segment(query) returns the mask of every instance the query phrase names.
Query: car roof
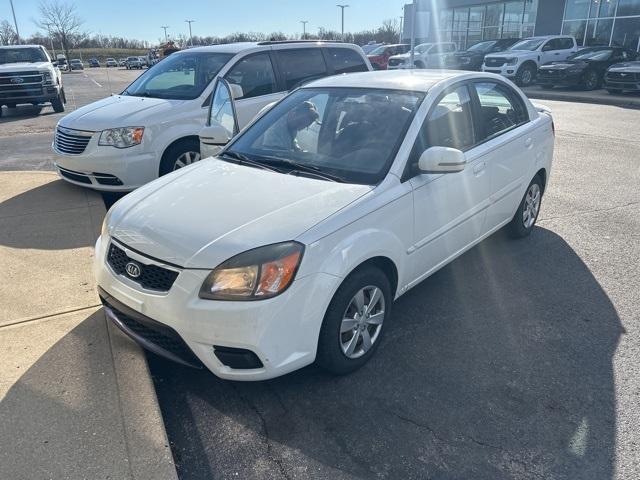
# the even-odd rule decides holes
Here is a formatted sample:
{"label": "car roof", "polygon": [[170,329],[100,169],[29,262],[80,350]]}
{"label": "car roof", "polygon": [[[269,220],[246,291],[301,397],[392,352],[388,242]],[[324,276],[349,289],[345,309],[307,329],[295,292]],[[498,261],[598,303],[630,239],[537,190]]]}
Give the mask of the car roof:
{"label": "car roof", "polygon": [[32,44],[28,44],[26,45],[6,45],[0,46],[0,48],[9,48],[16,49],[31,48],[43,48],[43,46],[42,45]]}
{"label": "car roof", "polygon": [[293,48],[302,46],[307,47],[316,45],[316,46],[353,48],[353,44],[340,42],[322,41],[302,41],[298,42],[292,41],[272,42],[268,41],[266,42],[241,42],[226,44],[220,44],[205,46],[191,48],[185,51],[194,52],[202,52],[229,53],[236,54],[246,50],[261,48],[267,50],[274,46],[278,46],[281,48],[289,47]]}
{"label": "car roof", "polygon": [[[450,70],[388,70],[352,73],[323,78],[309,83],[301,88],[330,87],[371,88],[416,91],[426,92],[437,83],[457,76],[469,76],[469,72]],[[490,75],[477,72],[473,73],[479,78],[490,77]]]}

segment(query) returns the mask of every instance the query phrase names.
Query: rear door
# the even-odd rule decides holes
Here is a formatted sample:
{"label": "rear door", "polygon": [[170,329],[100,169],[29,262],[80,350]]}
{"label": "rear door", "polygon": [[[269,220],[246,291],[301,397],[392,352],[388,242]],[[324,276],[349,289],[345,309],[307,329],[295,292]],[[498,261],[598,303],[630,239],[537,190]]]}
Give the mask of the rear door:
{"label": "rear door", "polygon": [[321,48],[315,47],[308,47],[306,48],[282,48],[274,50],[277,60],[279,71],[286,91],[290,91],[315,79],[326,77],[329,73],[327,65]]}
{"label": "rear door", "polygon": [[356,72],[361,72],[370,70],[369,66],[364,57],[354,50],[350,48],[329,47],[325,49],[327,59],[333,74],[338,74]]}
{"label": "rear door", "polygon": [[237,121],[240,129],[244,128],[264,106],[282,98],[285,94],[278,85],[271,56],[269,51],[253,53],[243,57],[236,62],[224,76],[225,80],[242,88],[242,96],[236,98],[235,103],[237,114]]}

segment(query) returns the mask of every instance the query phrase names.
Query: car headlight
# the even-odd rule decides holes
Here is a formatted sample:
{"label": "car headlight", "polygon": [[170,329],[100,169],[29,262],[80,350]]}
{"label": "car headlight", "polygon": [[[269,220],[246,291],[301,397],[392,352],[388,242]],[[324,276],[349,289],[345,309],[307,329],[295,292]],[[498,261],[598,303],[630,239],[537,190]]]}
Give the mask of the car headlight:
{"label": "car headlight", "polygon": [[203,299],[245,301],[271,298],[282,293],[291,285],[300,264],[304,250],[304,246],[298,242],[290,241],[256,248],[237,255],[219,265],[206,278],[199,292],[199,297]]}
{"label": "car headlight", "polygon": [[511,65],[512,66],[517,64],[518,62],[518,58],[516,57],[512,58],[508,58],[507,61],[507,65]]}
{"label": "car headlight", "polygon": [[99,141],[99,145],[104,146],[112,146],[118,148],[126,148],[140,144],[142,140],[144,132],[144,127],[126,127],[120,128],[108,129],[101,132]]}
{"label": "car headlight", "polygon": [[49,71],[45,71],[44,73],[43,71],[43,76],[44,84],[53,84],[53,72]]}
{"label": "car headlight", "polygon": [[101,229],[101,236],[104,238],[102,239],[106,238],[109,234],[108,228],[110,221],[111,217],[111,213],[113,210],[112,208],[107,211],[107,212],[104,218]]}

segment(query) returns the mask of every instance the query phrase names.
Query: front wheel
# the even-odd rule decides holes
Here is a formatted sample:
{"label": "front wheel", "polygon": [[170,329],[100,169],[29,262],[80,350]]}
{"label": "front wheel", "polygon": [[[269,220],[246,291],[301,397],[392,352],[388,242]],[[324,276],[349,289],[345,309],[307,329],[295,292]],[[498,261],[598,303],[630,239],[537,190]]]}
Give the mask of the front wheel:
{"label": "front wheel", "polygon": [[509,233],[512,238],[522,238],[528,236],[531,232],[537,220],[540,209],[543,191],[543,183],[540,176],[536,175],[530,183],[524,196],[512,220],[508,225],[508,229]]}
{"label": "front wheel", "polygon": [[53,99],[51,103],[54,111],[57,113],[60,113],[65,111],[64,102],[64,92],[65,91],[61,90],[57,97]]}
{"label": "front wheel", "polygon": [[167,174],[171,172],[187,166],[200,160],[200,147],[199,140],[193,139],[185,139],[173,145],[166,150],[162,158],[159,172],[160,176]]}
{"label": "front wheel", "polygon": [[529,64],[524,64],[526,65],[521,66],[516,75],[516,84],[522,87],[527,87],[533,84],[537,72],[533,65]]}
{"label": "front wheel", "polygon": [[584,75],[583,80],[583,84],[584,90],[590,91],[595,89],[598,87],[599,81],[598,75],[595,71],[587,71]]}
{"label": "front wheel", "polygon": [[390,283],[386,275],[379,269],[373,266],[368,266],[355,271],[347,277],[334,296],[325,315],[319,337],[316,361],[321,367],[337,375],[342,375],[355,371],[366,363],[372,356],[380,343],[383,331],[384,323],[390,316],[392,297]]}

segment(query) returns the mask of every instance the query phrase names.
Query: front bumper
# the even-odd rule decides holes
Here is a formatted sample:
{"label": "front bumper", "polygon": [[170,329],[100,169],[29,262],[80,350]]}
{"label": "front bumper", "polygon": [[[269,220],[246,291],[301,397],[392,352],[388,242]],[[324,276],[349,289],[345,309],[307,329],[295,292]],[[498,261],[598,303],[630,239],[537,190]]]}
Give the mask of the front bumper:
{"label": "front bumper", "polygon": [[49,103],[59,96],[60,90],[60,86],[56,85],[44,85],[29,89],[19,90],[0,90],[0,105],[5,104],[16,104]]}
{"label": "front bumper", "polygon": [[[180,358],[182,363],[201,363],[220,378],[239,380],[261,380],[276,377],[308,365],[315,360],[319,332],[328,303],[340,280],[332,275],[318,273],[296,279],[286,292],[272,299],[244,302],[203,300],[198,297],[199,290],[210,270],[182,269],[169,291],[164,293],[146,291],[125,276],[117,275],[105,261],[108,244],[114,240],[99,238],[96,244],[94,271],[104,302],[116,318],[123,309],[120,305],[135,312],[138,320],[142,317],[167,330],[175,332],[174,342],[183,342],[193,358],[186,354]],[[220,349],[230,351],[248,351],[256,356],[261,366],[257,368],[234,368],[221,361],[217,353]],[[140,263],[162,265],[157,261],[130,250],[116,242],[131,258]],[[163,341],[153,343],[162,348]],[[136,338],[145,348],[152,349]]]}
{"label": "front bumper", "polygon": [[492,73],[501,75],[508,78],[511,77],[515,77],[518,69],[518,65],[505,65],[498,67],[488,67],[484,65],[482,67],[482,71],[488,73]]}
{"label": "front bumper", "polygon": [[536,79],[538,84],[545,84],[557,86],[576,86],[580,84],[581,80],[582,72],[578,73],[568,73],[564,71],[539,69]]}
{"label": "front bumper", "polygon": [[154,152],[145,151],[143,144],[124,149],[98,145],[100,132],[94,132],[91,137],[83,152],[78,154],[68,154],[57,149],[55,143],[52,143],[52,149],[55,154],[54,165],[61,178],[76,185],[87,187],[102,191],[126,192],[131,191],[157,178],[159,174],[159,160]]}
{"label": "front bumper", "polygon": [[[636,80],[632,79],[627,81],[628,80],[622,80],[617,78],[613,79],[614,78],[605,77],[605,88],[619,90],[628,91],[632,91],[636,92],[640,91],[640,78]],[[637,75],[640,76],[640,74],[635,74]]]}

